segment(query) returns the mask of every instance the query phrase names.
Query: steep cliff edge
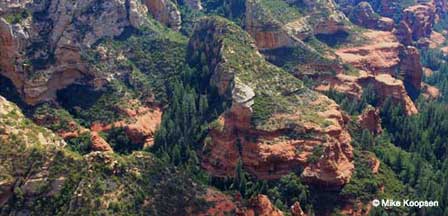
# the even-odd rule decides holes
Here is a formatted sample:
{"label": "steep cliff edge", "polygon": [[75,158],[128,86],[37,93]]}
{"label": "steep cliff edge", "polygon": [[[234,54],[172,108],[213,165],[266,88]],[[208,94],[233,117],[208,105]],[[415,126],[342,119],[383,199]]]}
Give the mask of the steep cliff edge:
{"label": "steep cliff edge", "polygon": [[[181,24],[181,15],[175,3],[174,3],[169,0],[144,0],[143,3],[148,7],[149,11],[155,19],[171,28],[176,31],[180,30]],[[200,9],[200,2],[195,4],[194,2],[189,2],[192,6],[196,5],[195,9],[196,8]]]}
{"label": "steep cliff edge", "polygon": [[349,181],[354,167],[352,161],[353,157],[352,148],[350,144],[351,138],[345,127],[348,119],[339,109],[338,105],[326,97],[304,87],[302,82],[283,70],[272,65],[265,61],[255,48],[255,43],[248,34],[235,25],[221,18],[207,18],[200,21],[189,44],[190,62],[196,62],[200,56],[208,63],[201,71],[207,70],[210,86],[217,88],[219,93],[223,98],[231,103],[231,107],[227,110],[213,123],[202,154],[202,163],[204,168],[214,175],[219,176],[233,176],[237,161],[241,159],[245,169],[261,179],[276,179],[291,172],[303,169],[302,177],[309,183],[331,186],[341,186]]}
{"label": "steep cliff edge", "polygon": [[106,1],[92,0],[75,2],[75,1],[58,0],[33,2],[21,1],[15,4],[11,4],[3,0],[0,4],[9,6],[0,14],[0,50],[1,48],[0,74],[12,80],[18,91],[28,104],[36,104],[43,101],[54,100],[58,90],[62,89],[75,82],[83,82],[93,86],[99,84],[98,80],[105,80],[113,74],[103,75],[92,69],[88,60],[89,53],[99,40],[117,37],[123,34],[128,34],[131,28],[137,29],[145,25],[149,25],[149,20],[147,16],[148,10],[144,4],[135,0],[124,1],[120,0]]}
{"label": "steep cliff edge", "polygon": [[301,41],[311,36],[321,34],[333,34],[338,32],[348,30],[345,24],[348,20],[343,13],[337,10],[333,1],[326,0],[317,2],[315,1],[294,1],[276,0],[272,1],[258,0],[246,0],[245,25],[246,29],[255,40],[258,48],[262,49],[269,48],[269,49],[290,46],[294,46],[294,43],[301,43]]}
{"label": "steep cliff edge", "polygon": [[[401,96],[384,93],[382,100],[392,96],[399,103],[405,104],[408,113],[413,114],[417,112],[414,104],[409,96],[415,97],[421,89],[422,76],[423,72],[420,62],[420,55],[415,47],[409,46],[400,39],[409,33],[412,41],[412,27],[407,34],[402,28],[395,31],[395,24],[392,19],[378,16],[367,2],[353,3],[355,7],[351,9],[350,18],[356,23],[369,28],[380,29],[385,31],[360,29],[349,22],[341,12],[336,9],[333,2],[310,2],[282,1],[278,0],[277,4],[286,9],[281,14],[277,7],[264,1],[248,1],[246,5],[245,28],[255,40],[257,46],[261,52],[271,62],[286,69],[298,77],[308,76],[322,84],[317,86],[316,90],[323,90],[322,85],[329,84],[345,93],[360,98],[364,88],[370,84],[360,80],[355,82],[347,81],[351,79],[338,79],[347,75],[359,74],[359,69],[371,75],[389,74],[396,79],[401,79],[405,82],[400,87]],[[377,86],[381,82],[383,87],[388,85],[380,78],[371,80],[371,85]],[[321,22],[334,27],[326,27],[327,31],[320,31],[318,26]],[[409,26],[407,21],[402,21],[403,26]],[[326,18],[321,18],[321,14],[327,14]],[[320,8],[320,13],[315,11]],[[395,83],[393,89],[397,88]],[[333,19],[339,22],[330,21]]]}
{"label": "steep cliff edge", "polygon": [[[356,68],[367,73],[367,76],[375,76],[372,80],[361,73],[355,82],[364,87],[369,85],[373,85],[383,101],[388,97],[392,97],[395,101],[404,105],[406,112],[410,115],[418,112],[414,104],[409,95],[414,95],[420,91],[421,87],[423,72],[423,68],[420,62],[420,55],[417,49],[411,46],[405,46],[399,42],[395,35],[391,32],[381,31],[368,31],[364,33],[366,39],[365,43],[359,46],[349,46],[340,48],[335,52],[343,62],[350,64]],[[404,77],[404,82],[398,79],[399,76]],[[339,82],[344,84],[347,80]],[[385,88],[390,89],[390,91],[383,89]]]}

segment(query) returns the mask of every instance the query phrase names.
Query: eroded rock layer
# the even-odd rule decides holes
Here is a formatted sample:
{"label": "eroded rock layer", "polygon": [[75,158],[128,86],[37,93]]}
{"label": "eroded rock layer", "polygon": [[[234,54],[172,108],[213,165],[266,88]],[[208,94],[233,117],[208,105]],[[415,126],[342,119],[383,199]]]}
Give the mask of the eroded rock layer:
{"label": "eroded rock layer", "polygon": [[[189,49],[193,56],[206,55],[210,76],[210,85],[216,87],[224,99],[231,102],[231,107],[226,111],[213,123],[202,154],[204,168],[214,175],[219,176],[233,176],[237,162],[241,159],[245,169],[261,179],[276,179],[286,174],[303,169],[302,177],[309,183],[331,186],[341,186],[349,181],[354,167],[352,161],[353,157],[352,148],[350,144],[351,138],[345,127],[348,119],[339,109],[338,105],[324,96],[310,90],[303,86],[302,82],[286,72],[266,62],[256,50],[254,41],[244,32],[236,26],[219,18],[210,18],[201,20],[190,42]],[[244,55],[244,59],[239,57]]]}

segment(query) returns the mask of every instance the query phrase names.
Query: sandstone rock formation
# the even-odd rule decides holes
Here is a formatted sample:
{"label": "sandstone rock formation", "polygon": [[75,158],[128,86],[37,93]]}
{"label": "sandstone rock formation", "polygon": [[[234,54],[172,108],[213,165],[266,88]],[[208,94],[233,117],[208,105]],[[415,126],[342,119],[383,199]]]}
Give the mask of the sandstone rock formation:
{"label": "sandstone rock formation", "polygon": [[441,95],[440,90],[438,88],[425,83],[424,84],[423,82],[421,91],[423,96],[427,99],[436,99],[440,97]]}
{"label": "sandstone rock formation", "polygon": [[340,9],[345,12],[344,13],[348,14],[352,13],[354,8],[358,5],[362,3],[365,4],[362,2],[368,3],[371,5],[376,5],[375,9],[376,11],[375,12],[384,17],[392,18],[396,18],[395,16],[401,12],[402,8],[401,8],[399,0],[335,0],[335,2],[337,2],[341,8]]}
{"label": "sandstone rock formation", "polygon": [[370,158],[369,164],[372,169],[372,173],[374,174],[378,174],[381,163],[380,160],[373,155]]}
{"label": "sandstone rock formation", "polygon": [[370,215],[369,214],[372,208],[372,206],[371,202],[364,204],[364,203],[359,201],[355,201],[355,203],[350,203],[343,206],[340,213],[343,215],[358,216]]}
{"label": "sandstone rock formation", "polygon": [[245,212],[245,215],[248,216],[283,216],[284,214],[271,203],[269,199],[266,195],[257,195],[257,196],[249,200],[249,207],[248,205],[249,210]]}
{"label": "sandstone rock formation", "polygon": [[[304,168],[302,176],[307,182],[329,186],[341,186],[349,181],[353,170],[351,138],[345,127],[348,119],[334,102],[324,96],[305,88],[301,82],[286,72],[264,61],[256,50],[254,42],[250,37],[236,26],[218,18],[210,18],[201,21],[189,45],[191,53],[204,53],[208,59],[211,77],[210,84],[217,87],[220,94],[232,103],[232,107],[223,113],[213,126],[206,141],[202,158],[204,168],[214,175],[219,176],[232,176],[239,158],[243,160],[244,168],[261,179],[276,179],[297,169]],[[273,113],[265,117],[260,116],[264,108]],[[222,40],[223,37],[230,38],[239,38],[239,40]],[[245,56],[245,63],[241,62],[241,55]],[[264,100],[265,105],[259,105],[260,100]],[[244,66],[245,70],[241,70],[240,66]],[[194,54],[189,56],[198,56]]]}
{"label": "sandstone rock formation", "polygon": [[206,212],[197,214],[199,216],[205,216],[212,215],[223,216],[227,214],[230,214],[238,210],[238,205],[229,195],[226,195],[218,191],[212,189],[208,189],[205,195],[204,199],[208,202],[214,204],[209,208],[208,208]]}
{"label": "sandstone rock formation", "polygon": [[434,5],[430,3],[423,3],[421,4],[414,5],[407,8],[403,11],[403,20],[408,24],[412,31],[413,40],[417,41],[421,38],[425,37],[429,37],[432,31],[432,27],[435,21],[436,15],[436,9]]}
{"label": "sandstone rock formation", "polygon": [[375,12],[372,7],[368,2],[360,2],[351,12],[350,17],[351,21],[359,25],[366,27],[366,28],[375,29],[386,31],[390,31],[394,28],[395,24],[393,20],[389,18],[385,17],[382,17]]}
{"label": "sandstone rock formation", "polygon": [[[265,10],[259,1],[251,0],[246,2],[245,22],[246,30],[255,39],[258,48],[263,49],[267,48],[269,49],[288,46],[293,46],[295,40],[288,35],[287,31],[283,29],[282,24],[266,14],[260,15]],[[303,25],[299,26],[304,30],[296,30],[297,33],[296,36],[301,37],[305,37],[302,35],[308,35],[310,30],[305,23],[300,23]],[[266,28],[267,25],[271,28]]]}
{"label": "sandstone rock formation", "polygon": [[434,49],[439,47],[443,45],[444,44],[446,40],[445,36],[441,33],[434,31],[433,30],[429,38],[429,48],[430,48]]}
{"label": "sandstone rock formation", "polygon": [[338,10],[336,5],[333,0],[314,1],[312,0],[304,0],[302,1],[311,12],[310,17],[308,17],[308,21],[311,25],[313,29],[314,34],[333,34],[337,32],[346,30],[345,22],[348,20],[344,14]]}
{"label": "sandstone rock formation", "polygon": [[[176,4],[175,4],[169,0],[144,0],[143,2],[148,8],[153,17],[160,22],[177,31],[180,30],[181,24],[181,16],[179,11],[177,8]],[[196,2],[196,7],[200,7],[200,2],[199,5]],[[191,4],[194,5],[194,2],[190,1]]]}
{"label": "sandstone rock formation", "polygon": [[358,123],[363,129],[367,129],[368,130],[373,134],[378,134],[382,133],[381,120],[379,110],[372,107],[367,107],[363,112],[358,118]]}
{"label": "sandstone rock formation", "polygon": [[[62,147],[63,140],[51,132],[28,121],[23,116],[18,107],[0,97],[0,168],[1,172],[0,191],[0,208],[3,213],[18,215],[50,215],[56,211],[67,215],[74,214],[89,215],[105,211],[117,204],[125,207],[123,214],[137,214],[145,212],[168,212],[179,215],[202,211],[207,205],[195,205],[195,203],[203,203],[202,195],[206,192],[204,188],[178,172],[167,169],[161,164],[156,162],[153,155],[143,152],[136,152],[124,157],[108,152],[95,152],[82,156]],[[176,199],[166,201],[169,185],[173,185],[188,189],[188,191],[175,193],[178,196],[190,198],[182,204],[178,204]],[[158,178],[158,181],[148,181],[141,185],[140,179]],[[127,203],[138,204],[139,208],[127,208]],[[164,206],[167,202],[176,204],[168,210]],[[96,199],[96,203],[91,202]]]}
{"label": "sandstone rock formation", "polygon": [[102,151],[104,152],[113,151],[113,150],[109,144],[96,132],[92,132],[91,137],[91,145],[92,151]]}
{"label": "sandstone rock formation", "polygon": [[390,75],[386,74],[382,74],[377,76],[371,76],[361,77],[358,81],[361,85],[365,86],[372,85],[376,93],[383,103],[389,97],[398,104],[402,104],[407,115],[412,115],[418,113],[418,111],[415,105],[411,99],[408,95],[402,81],[394,78]]}
{"label": "sandstone rock formation", "polygon": [[306,216],[308,215],[304,213],[301,207],[299,202],[298,201],[294,203],[291,207],[291,212],[292,216]]}
{"label": "sandstone rock formation", "polygon": [[1,52],[0,69],[0,74],[12,80],[18,91],[23,97],[27,103],[31,104],[54,99],[56,91],[61,89],[84,77],[97,76],[89,68],[87,62],[83,60],[84,50],[90,47],[99,40],[106,37],[115,37],[124,32],[126,27],[132,27],[137,28],[147,22],[146,8],[140,1],[130,0],[127,8],[124,1],[118,0],[104,2],[95,0],[82,1],[78,2],[62,0],[53,0],[46,2],[33,2],[21,1],[11,5],[7,0],[0,3],[9,5],[1,16],[7,16],[11,13],[30,11],[35,14],[41,14],[41,16],[32,19],[31,16],[25,17],[17,23],[7,23],[5,19],[0,17],[0,48]]}
{"label": "sandstone rock formation", "polygon": [[[340,60],[372,75],[390,74],[394,77],[404,77],[404,85],[400,87],[406,90],[404,100],[394,96],[391,97],[404,102],[409,109],[408,113],[415,113],[415,107],[407,95],[416,96],[420,90],[423,72],[418,51],[415,47],[410,46],[414,39],[411,21],[403,21],[399,26],[396,31],[392,31],[395,25],[391,19],[378,17],[367,2],[351,3],[358,6],[353,9],[353,18],[368,27],[383,29],[388,31],[368,31],[359,36],[363,37],[362,44],[353,42],[356,44],[340,48],[335,51],[336,59]],[[314,34],[332,34],[349,29],[349,25],[340,24],[338,28],[327,28],[335,31],[320,32],[315,20],[322,20],[313,11],[317,8],[323,8],[331,14],[333,7],[331,3],[323,2],[318,3],[305,1],[303,4],[308,8],[309,16],[298,16],[291,13],[290,19],[286,21],[270,13],[270,8],[257,1],[249,1],[246,10],[246,29],[255,40],[257,46],[270,61],[275,62],[282,58],[299,58],[298,56],[288,56],[288,52],[296,52],[305,53],[300,56],[300,63],[296,62],[288,62],[288,64],[298,64],[290,71],[300,78],[307,74],[317,80],[333,80],[327,82],[334,82],[336,78],[318,73],[331,71],[337,74],[343,73],[344,69],[336,67],[340,62],[329,60],[332,55],[330,51],[323,56],[302,41]],[[347,90],[351,88],[349,94],[359,97],[360,90],[369,84],[358,85],[357,81],[338,86]],[[309,58],[318,60],[309,60],[302,56],[313,56]],[[288,1],[290,5],[296,1]],[[383,95],[387,98],[392,95]],[[397,6],[392,6],[394,11]]]}
{"label": "sandstone rock formation", "polygon": [[0,97],[0,143],[7,143],[11,142],[11,139],[22,140],[26,146],[33,145],[49,145],[62,147],[66,145],[66,144],[61,138],[50,131],[50,130],[41,128],[34,124],[29,120],[25,116],[18,107],[1,96]]}
{"label": "sandstone rock formation", "polygon": [[158,108],[153,109],[148,107],[139,107],[135,109],[128,109],[122,110],[126,115],[129,118],[125,120],[120,120],[111,124],[94,123],[91,127],[92,132],[106,132],[114,128],[123,128],[127,136],[131,141],[133,143],[137,145],[143,144],[144,147],[151,147],[154,143],[154,138],[155,132],[160,123],[162,119],[162,111]]}
{"label": "sandstone rock formation", "polygon": [[[395,94],[399,94],[403,96],[394,96],[392,92],[383,91],[381,88],[377,88],[380,92],[381,98],[391,97],[403,102],[408,109],[407,113],[415,113],[417,112],[414,104],[408,95],[413,95],[420,90],[423,73],[423,69],[420,63],[420,56],[418,51],[415,47],[409,46],[405,47],[398,41],[396,36],[390,32],[371,31],[364,34],[370,42],[366,45],[338,49],[336,53],[342,60],[343,62],[348,63],[359,69],[375,76],[381,76],[374,79],[366,78],[359,78],[358,82],[363,86],[368,86],[371,80],[373,85],[379,87],[379,85],[393,87]],[[397,80],[391,81],[400,74],[404,76],[404,84]],[[404,91],[406,84],[408,92]],[[391,75],[391,77],[381,75]],[[399,88],[404,90],[398,90]]]}
{"label": "sandstone rock formation", "polygon": [[[242,202],[241,198],[236,197],[234,198],[212,189],[207,189],[204,199],[208,202],[212,204],[210,208],[205,212],[193,215],[206,216],[211,215],[222,216],[232,214],[232,215],[247,216],[283,216],[284,212],[280,211],[278,208],[273,205],[271,201],[266,195],[260,194],[257,195],[248,200],[246,204]],[[306,216],[301,209],[298,202],[292,207],[291,212],[293,216]]]}
{"label": "sandstone rock formation", "polygon": [[381,31],[369,31],[363,34],[366,37],[367,43],[359,46],[354,46],[346,48],[343,47],[337,50],[336,49],[336,54],[341,58],[343,62],[350,64],[359,69],[370,72],[373,74],[377,74],[384,73],[393,74],[400,63],[400,51],[403,47],[391,32]]}
{"label": "sandstone rock formation", "polygon": [[396,30],[395,33],[400,42],[405,45],[411,45],[413,41],[412,32],[412,30],[407,22],[401,21],[398,25]]}
{"label": "sandstone rock formation", "polygon": [[[247,32],[254,38],[257,47],[268,60],[278,66],[291,65],[291,72],[300,77],[306,74],[316,74],[328,72],[342,71],[342,66],[336,62],[334,52],[327,52],[323,53],[304,42],[314,36],[319,35],[328,36],[340,34],[344,34],[347,30],[347,18],[335,8],[334,2],[330,1],[287,1],[281,0],[275,4],[280,4],[285,9],[281,14],[268,4],[262,1],[256,0],[251,0],[246,2],[246,10],[244,16],[245,20],[244,27]],[[306,15],[300,14],[297,10],[297,4],[306,8]],[[331,57],[326,56],[328,53]]]}
{"label": "sandstone rock formation", "polygon": [[409,46],[404,49],[401,54],[402,56],[401,60],[400,69],[404,75],[404,83],[410,85],[409,95],[410,94],[411,95],[416,92],[420,91],[421,87],[423,75],[423,67],[420,62],[420,55],[418,49],[414,47],[410,46]]}
{"label": "sandstone rock formation", "polygon": [[267,48],[269,49],[282,47],[295,46],[299,45],[304,46],[302,40],[312,35],[321,34],[333,34],[347,29],[344,23],[348,20],[342,13],[337,10],[333,1],[326,0],[317,2],[315,1],[302,1],[309,12],[308,16],[300,16],[291,5],[296,3],[296,1],[286,1],[282,6],[290,9],[284,12],[289,14],[284,16],[290,16],[290,18],[285,20],[279,14],[272,12],[270,6],[266,5],[261,1],[257,0],[250,0],[246,2],[245,23],[245,28],[255,40],[258,48],[263,49]]}
{"label": "sandstone rock formation", "polygon": [[380,100],[379,103],[379,107],[387,98],[391,98],[396,104],[401,104],[408,116],[418,113],[417,109],[411,98],[410,98],[402,81],[395,78],[388,74],[370,75],[367,72],[361,71],[359,76],[352,76],[340,74],[332,78],[322,78],[324,79],[320,84],[315,87],[316,90],[321,91],[328,91],[332,89],[351,96],[355,99],[360,99],[364,88],[371,87],[375,92]]}

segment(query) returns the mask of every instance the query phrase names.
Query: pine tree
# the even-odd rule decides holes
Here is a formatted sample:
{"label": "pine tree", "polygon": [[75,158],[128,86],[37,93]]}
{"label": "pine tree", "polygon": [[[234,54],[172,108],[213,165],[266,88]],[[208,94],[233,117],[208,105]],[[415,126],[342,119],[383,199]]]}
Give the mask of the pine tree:
{"label": "pine tree", "polygon": [[235,170],[234,184],[233,182],[233,184],[235,189],[239,190],[242,195],[244,195],[246,191],[246,187],[247,181],[245,173],[243,167],[243,163],[241,159],[242,158],[240,158],[237,163]]}

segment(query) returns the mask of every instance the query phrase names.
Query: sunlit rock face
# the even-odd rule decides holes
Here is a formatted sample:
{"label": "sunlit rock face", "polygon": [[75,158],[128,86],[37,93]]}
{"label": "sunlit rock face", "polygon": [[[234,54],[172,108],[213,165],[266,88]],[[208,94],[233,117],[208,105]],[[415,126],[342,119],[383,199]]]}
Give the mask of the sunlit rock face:
{"label": "sunlit rock face", "polygon": [[[340,111],[339,106],[325,96],[304,87],[301,81],[284,71],[270,64],[264,60],[255,48],[255,42],[243,31],[236,26],[219,18],[203,19],[199,24],[190,42],[189,48],[192,56],[196,56],[204,53],[209,64],[210,84],[218,89],[220,95],[232,104],[212,125],[202,153],[202,166],[214,176],[233,176],[237,162],[241,159],[246,170],[261,179],[277,179],[291,172],[303,170],[302,177],[307,183],[335,187],[341,186],[349,182],[354,168],[351,138],[346,128],[348,117]],[[259,119],[258,117],[264,109],[269,109],[270,114]],[[260,106],[260,96],[271,102]],[[237,57],[244,54],[244,60]]]}

